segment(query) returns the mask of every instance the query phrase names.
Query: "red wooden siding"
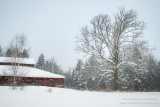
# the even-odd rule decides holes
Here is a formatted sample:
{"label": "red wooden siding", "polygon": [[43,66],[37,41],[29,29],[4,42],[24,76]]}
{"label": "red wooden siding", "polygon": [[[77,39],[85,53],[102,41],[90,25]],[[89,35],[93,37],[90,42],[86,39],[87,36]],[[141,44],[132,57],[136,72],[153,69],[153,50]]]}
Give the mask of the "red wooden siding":
{"label": "red wooden siding", "polygon": [[[6,63],[2,62],[4,63],[0,62],[0,65],[18,65],[18,63]],[[33,67],[35,65],[33,64],[19,64],[19,66],[24,66]]]}
{"label": "red wooden siding", "polygon": [[[17,77],[17,79],[19,79],[18,85],[35,85],[48,86],[57,87],[55,86],[59,87],[63,87],[64,85],[64,78],[46,78],[32,77]],[[13,77],[9,76],[0,76],[0,85],[11,85],[12,83]]]}

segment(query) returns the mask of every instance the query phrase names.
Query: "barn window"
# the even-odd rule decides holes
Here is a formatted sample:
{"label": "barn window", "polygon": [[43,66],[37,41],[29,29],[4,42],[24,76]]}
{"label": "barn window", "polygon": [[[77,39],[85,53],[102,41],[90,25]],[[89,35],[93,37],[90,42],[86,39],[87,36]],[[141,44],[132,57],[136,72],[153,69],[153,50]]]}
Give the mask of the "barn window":
{"label": "barn window", "polygon": [[32,79],[32,83],[35,83],[35,79]]}

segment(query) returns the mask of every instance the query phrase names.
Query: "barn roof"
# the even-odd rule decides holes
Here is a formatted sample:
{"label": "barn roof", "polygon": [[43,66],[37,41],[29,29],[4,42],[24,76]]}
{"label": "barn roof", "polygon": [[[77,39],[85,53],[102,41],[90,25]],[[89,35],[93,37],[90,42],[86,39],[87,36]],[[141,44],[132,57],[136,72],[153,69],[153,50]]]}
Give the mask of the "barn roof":
{"label": "barn roof", "polygon": [[14,59],[13,57],[0,57],[0,63],[14,63],[12,62],[17,63],[26,64],[30,64],[35,65],[35,61],[31,58],[18,58]]}
{"label": "barn roof", "polygon": [[[18,66],[18,69],[17,76],[26,77],[34,77],[49,78],[66,78],[64,76],[52,73],[42,70],[41,70],[34,68],[30,67],[26,67]],[[12,76],[13,75],[12,66],[6,65],[0,65],[0,76]]]}

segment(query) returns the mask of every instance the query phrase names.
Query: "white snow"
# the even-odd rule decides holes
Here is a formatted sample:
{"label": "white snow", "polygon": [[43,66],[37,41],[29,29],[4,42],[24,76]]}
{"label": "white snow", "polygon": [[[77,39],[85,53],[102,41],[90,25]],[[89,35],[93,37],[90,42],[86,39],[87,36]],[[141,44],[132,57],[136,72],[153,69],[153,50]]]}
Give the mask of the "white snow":
{"label": "white snow", "polygon": [[[25,90],[20,90],[20,88],[19,88],[15,90],[11,90],[10,87],[6,86],[0,86],[0,107],[160,107],[160,92],[97,92],[91,91],[93,92],[87,91],[81,91],[69,89],[59,88],[54,87],[34,86],[28,86],[23,89]],[[48,92],[48,90],[52,90],[52,92]]]}
{"label": "white snow", "polygon": [[[53,78],[66,78],[64,76],[52,73],[42,70],[30,67],[19,66],[18,70],[17,75],[23,77],[41,77],[44,78],[42,77]],[[3,76],[12,76],[13,75],[13,71],[11,70],[11,66],[9,65],[0,65],[0,75]]]}
{"label": "white snow", "polygon": [[24,64],[31,64],[35,65],[35,61],[31,58],[16,58],[16,60],[15,60],[11,57],[0,57],[0,62],[7,63],[14,61],[17,62]]}

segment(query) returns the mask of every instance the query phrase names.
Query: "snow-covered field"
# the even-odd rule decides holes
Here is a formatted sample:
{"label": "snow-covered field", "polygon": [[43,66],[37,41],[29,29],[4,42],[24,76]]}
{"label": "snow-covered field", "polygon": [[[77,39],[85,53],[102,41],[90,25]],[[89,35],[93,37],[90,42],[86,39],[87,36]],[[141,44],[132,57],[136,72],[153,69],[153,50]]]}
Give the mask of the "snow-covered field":
{"label": "snow-covered field", "polygon": [[[24,91],[19,88],[15,90],[11,90],[10,87],[4,86],[0,86],[0,107],[160,107],[160,92],[111,92],[99,92],[81,91],[69,89],[51,87],[37,86],[28,86],[24,88]],[[49,90],[52,91],[52,92],[47,91]]]}

